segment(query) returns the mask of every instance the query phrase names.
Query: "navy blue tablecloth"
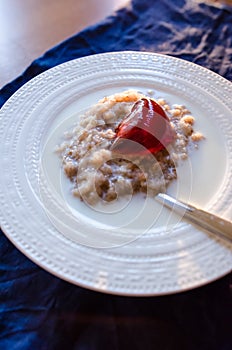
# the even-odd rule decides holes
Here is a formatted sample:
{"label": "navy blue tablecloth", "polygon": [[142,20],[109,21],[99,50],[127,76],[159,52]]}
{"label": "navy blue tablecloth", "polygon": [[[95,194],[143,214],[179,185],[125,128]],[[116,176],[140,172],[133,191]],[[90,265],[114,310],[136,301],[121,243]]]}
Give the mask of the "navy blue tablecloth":
{"label": "navy blue tablecloth", "polygon": [[[102,294],[72,285],[53,276],[34,264],[15,248],[0,231],[0,350],[52,350],[67,349],[94,350],[109,349],[208,350],[232,350],[232,275],[230,274],[208,285],[191,291],[169,296],[141,298],[123,297]],[[0,91],[0,106],[21,86],[35,76],[45,70],[68,60],[102,52],[125,50],[138,50],[163,53],[191,61],[210,69],[232,81],[232,7],[226,6],[220,8],[188,0],[134,0],[129,6],[120,10],[100,23],[77,34],[53,48],[32,63],[23,74]]]}

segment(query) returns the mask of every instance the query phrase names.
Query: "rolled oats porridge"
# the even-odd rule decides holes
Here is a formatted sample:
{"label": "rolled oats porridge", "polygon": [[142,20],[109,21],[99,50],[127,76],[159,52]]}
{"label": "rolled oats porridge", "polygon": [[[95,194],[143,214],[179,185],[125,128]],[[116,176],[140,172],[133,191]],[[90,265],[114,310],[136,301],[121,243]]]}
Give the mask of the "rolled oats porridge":
{"label": "rolled oats porridge", "polygon": [[[62,160],[62,166],[66,175],[73,184],[72,191],[73,195],[94,205],[101,199],[107,202],[114,201],[117,197],[138,192],[143,192],[152,196],[164,191],[171,182],[177,178],[176,168],[180,162],[188,159],[189,149],[198,147],[198,142],[203,139],[203,134],[194,131],[194,118],[185,106],[176,104],[171,106],[163,99],[156,100],[133,90],[128,90],[104,98],[81,115],[77,125],[70,132],[66,132],[64,142],[56,148]],[[162,119],[166,124],[160,124],[164,129],[160,135],[152,136],[152,118],[162,113]],[[136,148],[136,144],[142,144],[140,150]],[[158,108],[158,114],[154,112],[153,108]],[[149,111],[145,115],[145,109]],[[132,143],[126,143],[129,139]],[[136,117],[133,119],[133,112]],[[157,129],[159,124],[155,124]],[[139,113],[143,115],[142,119]]]}

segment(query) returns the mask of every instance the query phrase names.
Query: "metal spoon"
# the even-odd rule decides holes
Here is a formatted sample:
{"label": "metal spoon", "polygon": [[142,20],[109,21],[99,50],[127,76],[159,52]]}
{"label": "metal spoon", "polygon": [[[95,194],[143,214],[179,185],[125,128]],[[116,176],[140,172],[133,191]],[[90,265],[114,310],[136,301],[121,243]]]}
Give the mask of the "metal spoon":
{"label": "metal spoon", "polygon": [[192,205],[185,203],[174,198],[167,194],[161,193],[156,196],[156,199],[167,207],[174,210],[176,213],[180,214],[185,218],[191,222],[208,231],[226,239],[232,242],[232,222],[226,220],[213,214],[203,210],[195,207]]}

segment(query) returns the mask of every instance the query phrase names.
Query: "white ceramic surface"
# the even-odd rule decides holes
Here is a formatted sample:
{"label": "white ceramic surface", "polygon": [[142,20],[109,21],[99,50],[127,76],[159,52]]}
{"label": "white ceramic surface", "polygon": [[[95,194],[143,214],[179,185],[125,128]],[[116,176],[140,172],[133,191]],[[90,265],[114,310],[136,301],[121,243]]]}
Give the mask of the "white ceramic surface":
{"label": "white ceramic surface", "polygon": [[114,294],[146,296],[173,293],[200,286],[216,279],[232,270],[232,245],[198,230],[158,205],[154,199],[136,196],[127,203],[123,200],[118,205],[92,208],[70,195],[70,183],[64,177],[60,168],[60,160],[54,152],[55,145],[60,142],[64,131],[76,121],[81,111],[106,95],[131,88],[145,92],[153,89],[155,98],[164,97],[171,103],[185,104],[196,118],[195,128],[203,133],[206,139],[199,144],[199,150],[191,150],[189,160],[178,167],[178,181],[169,188],[170,193],[201,207],[232,220],[232,188],[230,180],[232,176],[232,84],[212,72],[194,64],[168,56],[139,52],[118,52],[90,56],[68,62],[47,71],[28,82],[9,99],[1,110],[1,173],[0,177],[1,191],[1,226],[7,236],[25,255],[50,272],[72,283],[96,290]]}

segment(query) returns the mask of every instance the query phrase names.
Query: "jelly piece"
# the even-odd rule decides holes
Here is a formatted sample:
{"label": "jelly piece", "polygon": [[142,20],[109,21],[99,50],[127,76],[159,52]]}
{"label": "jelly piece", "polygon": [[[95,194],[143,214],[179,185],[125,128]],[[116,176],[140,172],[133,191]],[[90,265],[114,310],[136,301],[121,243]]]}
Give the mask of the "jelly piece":
{"label": "jelly piece", "polygon": [[126,116],[124,120],[119,125],[116,130],[116,138],[111,148],[113,151],[125,154],[140,155],[144,155],[150,153],[154,154],[167,147],[171,143],[172,143],[175,137],[175,133],[170,124],[169,119],[162,107],[152,99],[144,98],[136,102],[132,108],[130,114]]}

